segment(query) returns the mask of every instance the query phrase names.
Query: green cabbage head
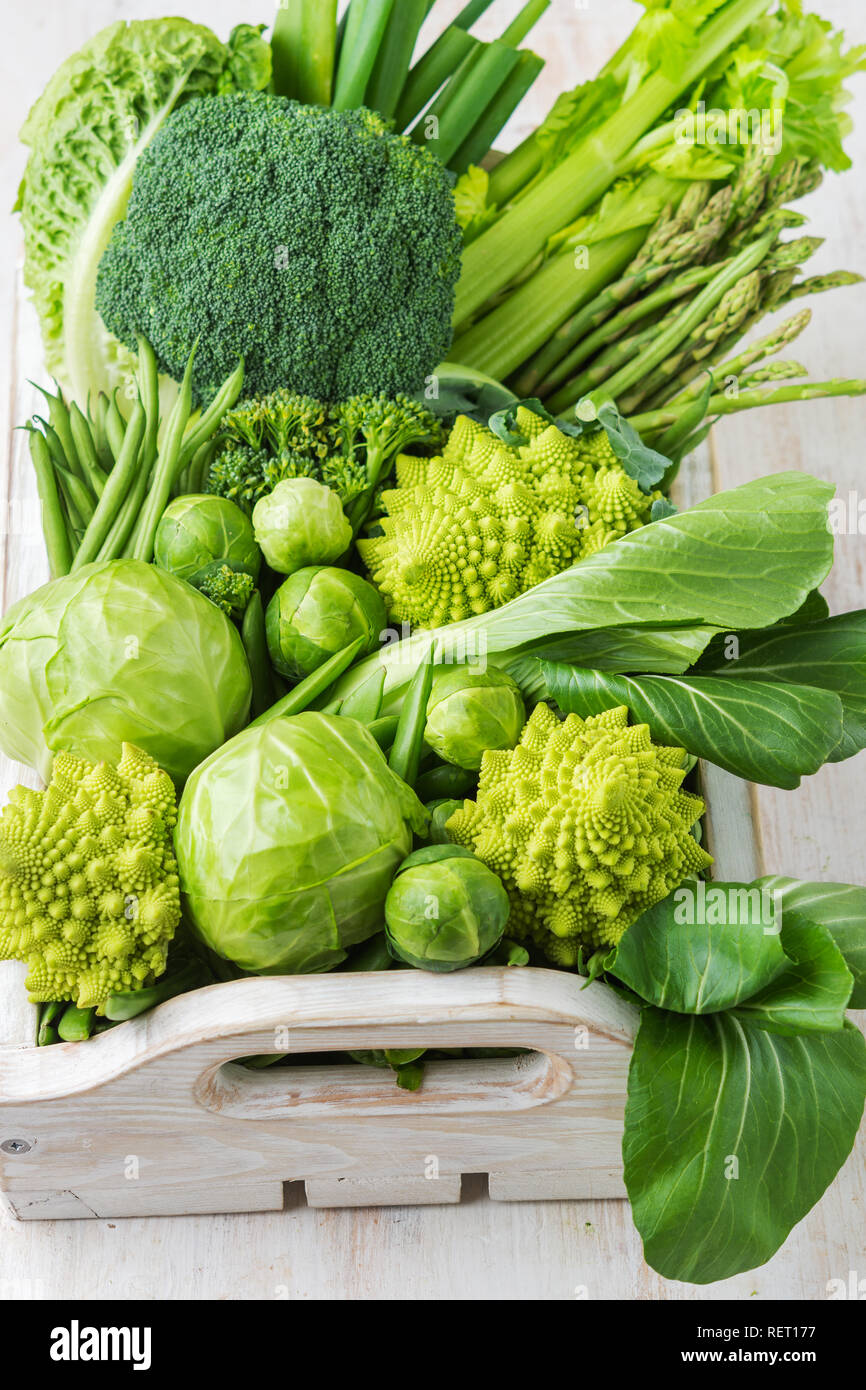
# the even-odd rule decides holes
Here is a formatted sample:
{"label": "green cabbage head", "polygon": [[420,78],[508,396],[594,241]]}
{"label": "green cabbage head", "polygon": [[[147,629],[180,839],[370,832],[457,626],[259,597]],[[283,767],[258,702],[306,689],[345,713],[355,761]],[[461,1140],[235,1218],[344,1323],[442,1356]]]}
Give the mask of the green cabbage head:
{"label": "green cabbage head", "polygon": [[346,958],[348,949],[382,930],[384,903],[395,872],[411,847],[413,830],[423,831],[427,815],[412,791],[390,769],[372,735],[356,720],[308,712],[250,727],[208,759],[189,779],[180,804],[175,843],[186,915],[208,946],[246,971],[262,974],[327,972]]}
{"label": "green cabbage head", "polygon": [[234,625],[199,592],[156,567],[132,559],[91,564],[44,586],[12,608],[0,627],[0,749],[10,757],[34,767],[48,782],[54,754],[62,749],[94,762],[118,762],[124,741],[144,749],[179,784],[209,754],[246,725],[251,699],[251,677],[242,644]]}

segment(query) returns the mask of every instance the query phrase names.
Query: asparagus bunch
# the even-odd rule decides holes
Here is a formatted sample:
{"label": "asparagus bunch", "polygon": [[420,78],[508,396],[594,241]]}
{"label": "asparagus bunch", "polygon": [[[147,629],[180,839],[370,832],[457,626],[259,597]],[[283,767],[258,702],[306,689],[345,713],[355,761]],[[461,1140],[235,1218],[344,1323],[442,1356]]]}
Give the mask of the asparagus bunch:
{"label": "asparagus bunch", "polygon": [[30,450],[35,472],[51,578],[57,578],[94,561],[106,561],[124,556],[151,561],[156,528],[174,491],[200,491],[209,465],[212,438],[225,413],[236,401],[243,385],[243,363],[239,364],[201,416],[191,422],[190,364],[160,440],[160,409],[157,364],[151,345],[143,338],[139,340],[139,372],[136,393],[127,417],[114,394],[110,399],[103,394],[84,412],[74,403],[67,403],[59,387],[56,396],[43,390],[48,406],[49,420],[36,415],[28,425]]}

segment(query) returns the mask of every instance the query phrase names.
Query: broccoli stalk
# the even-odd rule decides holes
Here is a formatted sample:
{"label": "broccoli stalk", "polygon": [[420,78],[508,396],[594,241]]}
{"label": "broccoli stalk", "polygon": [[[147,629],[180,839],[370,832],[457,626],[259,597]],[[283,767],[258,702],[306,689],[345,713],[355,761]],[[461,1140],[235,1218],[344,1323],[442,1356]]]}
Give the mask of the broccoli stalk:
{"label": "broccoli stalk", "polygon": [[402,395],[391,401],[383,395],[378,397],[360,396],[352,398],[341,407],[341,416],[350,453],[360,448],[365,453],[366,487],[344,508],[356,538],[371,513],[377,490],[391,471],[398,455],[413,443],[437,444],[442,441],[441,425],[422,405]]}

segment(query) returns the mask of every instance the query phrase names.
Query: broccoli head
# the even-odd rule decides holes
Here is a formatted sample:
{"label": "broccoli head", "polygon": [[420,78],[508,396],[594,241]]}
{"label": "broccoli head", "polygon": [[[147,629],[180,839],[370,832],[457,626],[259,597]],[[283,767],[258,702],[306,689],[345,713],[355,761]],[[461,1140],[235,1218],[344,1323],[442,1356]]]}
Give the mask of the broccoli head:
{"label": "broccoli head", "polygon": [[364,108],[339,112],[256,91],[192,100],[171,116],[137,162],[126,219],[115,227],[99,267],[95,305],[111,333],[134,350],[138,333],[152,341],[161,369],[178,380],[198,339],[192,384],[197,401],[207,401],[243,355],[247,386],[258,395],[280,387],[332,401],[358,393],[416,391],[448,352],[462,244],[450,176],[432,153],[389,131],[380,117]]}
{"label": "broccoli head", "polygon": [[16,787],[0,819],[0,959],[19,959],[30,966],[26,986],[34,1002],[71,1000],[81,1008],[95,1007],[102,1014],[109,994],[145,988],[164,972],[168,948],[180,919],[179,882],[171,835],[176,821],[176,793],[171,779],[145,752],[124,743],[118,767],[103,763],[96,766],[64,752],[55,757],[51,782],[45,793]]}

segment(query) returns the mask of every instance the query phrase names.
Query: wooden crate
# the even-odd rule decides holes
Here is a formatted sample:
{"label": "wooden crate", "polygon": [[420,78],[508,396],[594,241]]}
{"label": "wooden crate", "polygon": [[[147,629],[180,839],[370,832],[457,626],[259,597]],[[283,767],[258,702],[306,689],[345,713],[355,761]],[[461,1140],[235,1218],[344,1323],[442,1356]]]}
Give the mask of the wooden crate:
{"label": "wooden crate", "polygon": [[[564,972],[532,968],[495,968],[436,975],[418,971],[250,979],[214,986],[177,999],[84,1043],[33,1047],[35,1009],[18,1010],[18,1036],[0,1052],[0,1190],[21,1220],[281,1210],[286,1182],[304,1181],[308,1204],[319,1207],[458,1203],[462,1173],[487,1173],[493,1200],[624,1198],[620,1152],[628,1067],[638,1013],[609,990]],[[427,1064],[422,1088],[414,1093],[399,1090],[391,1073],[353,1064],[254,1071],[237,1065],[237,1058],[270,1052],[313,1053],[417,1046],[531,1048],[520,1058],[442,1061]],[[703,766],[703,791],[710,810],[705,825],[719,878],[752,878],[759,872],[747,786],[716,769]],[[23,994],[19,967],[0,966],[11,1002]]]}

